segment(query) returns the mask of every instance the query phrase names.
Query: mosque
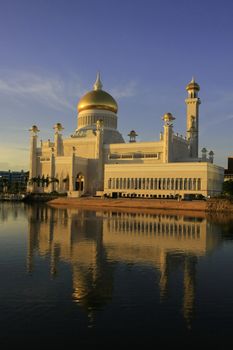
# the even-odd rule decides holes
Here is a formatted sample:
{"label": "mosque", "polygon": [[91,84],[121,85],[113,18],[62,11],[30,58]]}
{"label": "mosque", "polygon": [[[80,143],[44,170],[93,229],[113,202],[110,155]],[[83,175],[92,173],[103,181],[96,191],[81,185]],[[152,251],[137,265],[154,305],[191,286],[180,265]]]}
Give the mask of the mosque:
{"label": "mosque", "polygon": [[171,113],[165,113],[163,117],[163,130],[160,134],[158,141],[136,142],[137,133],[133,130],[129,133],[129,142],[125,142],[117,127],[118,115],[117,117],[118,105],[114,98],[102,88],[99,72],[92,91],[88,92],[81,98],[77,106],[77,128],[69,138],[63,138],[62,133],[63,127],[60,122],[54,125],[54,135],[53,140],[42,141],[38,144],[38,127],[34,124],[31,129],[30,154],[30,170],[28,190],[32,192],[62,192],[71,197],[89,196],[124,197],[167,198],[194,198],[215,196],[221,193],[224,174],[224,169],[214,164],[214,151],[207,152],[206,148],[202,149],[200,158],[198,153],[199,145],[199,106],[201,102],[198,94],[200,87],[193,78],[186,88],[187,94],[185,101],[187,107],[186,120],[186,136],[184,137],[174,132],[173,125],[175,118]]}

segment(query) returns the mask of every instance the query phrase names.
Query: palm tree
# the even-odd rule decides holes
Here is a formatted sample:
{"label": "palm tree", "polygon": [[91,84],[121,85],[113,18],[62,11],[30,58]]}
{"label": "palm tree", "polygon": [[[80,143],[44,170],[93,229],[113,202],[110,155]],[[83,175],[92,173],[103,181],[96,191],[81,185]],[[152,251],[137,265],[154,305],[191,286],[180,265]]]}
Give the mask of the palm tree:
{"label": "palm tree", "polygon": [[55,178],[56,177],[51,177],[49,181],[49,183],[59,183],[59,179]]}
{"label": "palm tree", "polygon": [[59,183],[59,179],[58,179],[55,177],[51,177],[49,181],[49,182],[51,185],[52,183],[51,189],[52,191],[51,192],[55,191],[54,190],[54,185],[53,184],[55,183]]}
{"label": "palm tree", "polygon": [[49,176],[47,174],[47,177],[45,179],[45,184],[47,188],[49,184]]}
{"label": "palm tree", "polygon": [[38,186],[39,179],[38,175],[37,177],[33,177],[29,179],[29,184],[34,185],[32,184],[37,184]]}

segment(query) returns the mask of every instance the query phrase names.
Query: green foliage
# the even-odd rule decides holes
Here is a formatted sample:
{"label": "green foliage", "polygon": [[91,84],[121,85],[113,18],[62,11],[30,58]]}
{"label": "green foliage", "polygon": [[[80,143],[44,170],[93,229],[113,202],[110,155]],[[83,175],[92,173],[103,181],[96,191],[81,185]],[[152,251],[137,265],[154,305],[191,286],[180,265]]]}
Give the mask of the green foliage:
{"label": "green foliage", "polygon": [[229,196],[233,196],[233,180],[227,180],[229,181],[224,181],[223,185],[223,189],[222,191],[224,195]]}
{"label": "green foliage", "polygon": [[48,175],[45,179],[44,174],[41,178],[40,175],[36,177],[34,177],[29,180],[31,184],[35,184],[39,187],[49,187],[47,186],[51,183],[59,183],[59,180],[57,178],[53,177],[48,177]]}

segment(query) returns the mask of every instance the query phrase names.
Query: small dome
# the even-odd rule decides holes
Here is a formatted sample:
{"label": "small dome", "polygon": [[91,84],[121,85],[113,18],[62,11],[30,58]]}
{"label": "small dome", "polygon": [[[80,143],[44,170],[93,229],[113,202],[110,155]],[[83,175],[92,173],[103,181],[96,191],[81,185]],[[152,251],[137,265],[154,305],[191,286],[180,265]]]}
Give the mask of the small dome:
{"label": "small dome", "polygon": [[53,128],[54,129],[58,130],[59,131],[63,130],[64,129],[61,123],[56,123]]}
{"label": "small dome", "polygon": [[133,135],[138,136],[135,131],[136,130],[131,130],[128,135],[128,136]]}
{"label": "small dome", "polygon": [[195,82],[194,78],[193,77],[191,81],[186,87],[187,92],[189,90],[195,90],[199,91],[200,89],[200,88],[199,84]]}
{"label": "small dome", "polygon": [[40,131],[36,125],[34,125],[31,127],[32,128],[28,130],[32,132],[34,133],[36,133],[40,132]]}
{"label": "small dome", "polygon": [[117,113],[118,107],[117,103],[113,97],[109,94],[106,92],[102,90],[102,83],[101,83],[99,74],[98,73],[97,78],[97,79],[94,85],[94,90],[91,91],[84,95],[80,100],[77,106],[77,108],[78,112],[79,112],[90,109],[99,109],[113,111],[111,112]]}
{"label": "small dome", "polygon": [[165,122],[170,122],[176,119],[174,118],[176,117],[173,117],[172,113],[168,112],[164,114],[162,118]]}

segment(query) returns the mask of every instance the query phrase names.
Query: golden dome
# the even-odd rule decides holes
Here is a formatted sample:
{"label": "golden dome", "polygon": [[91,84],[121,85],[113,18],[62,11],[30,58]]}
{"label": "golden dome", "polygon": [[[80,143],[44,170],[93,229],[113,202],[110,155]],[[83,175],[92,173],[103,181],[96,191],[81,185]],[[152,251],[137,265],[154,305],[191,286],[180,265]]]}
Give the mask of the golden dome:
{"label": "golden dome", "polygon": [[195,90],[199,91],[200,89],[200,88],[199,84],[196,83],[193,77],[191,81],[186,87],[187,92],[189,90]]}
{"label": "golden dome", "polygon": [[113,111],[111,112],[117,113],[118,107],[117,103],[116,102],[112,96],[106,92],[102,90],[102,82],[101,84],[99,73],[98,73],[96,81],[94,85],[94,90],[91,91],[84,95],[80,100],[77,106],[77,108],[78,112],[79,112],[90,109],[99,109]]}

